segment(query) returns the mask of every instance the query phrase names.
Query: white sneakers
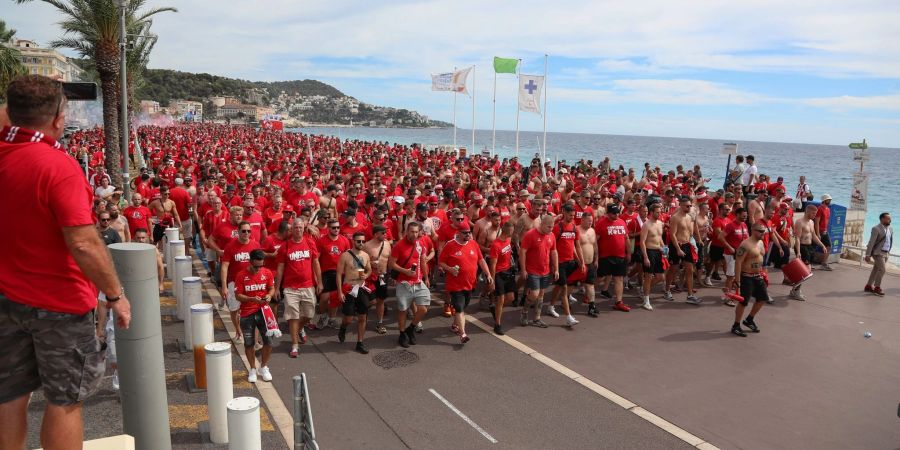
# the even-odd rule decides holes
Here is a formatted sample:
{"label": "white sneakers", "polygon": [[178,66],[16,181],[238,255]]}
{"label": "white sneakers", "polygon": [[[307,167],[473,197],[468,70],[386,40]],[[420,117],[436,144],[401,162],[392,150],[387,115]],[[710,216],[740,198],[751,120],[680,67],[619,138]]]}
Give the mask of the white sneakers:
{"label": "white sneakers", "polygon": [[548,315],[550,315],[552,317],[557,318],[561,316],[556,312],[555,307],[551,305],[551,306],[548,307]]}
{"label": "white sneakers", "polygon": [[653,310],[653,308],[650,302],[649,297],[645,297],[643,303],[641,307],[646,310],[651,311]]}
{"label": "white sneakers", "polygon": [[579,322],[574,316],[570,315],[568,315],[566,319],[566,325],[570,327],[571,327],[579,323]]}
{"label": "white sneakers", "polygon": [[117,391],[120,389],[118,373],[119,372],[115,371],[112,380],[112,388]]}
{"label": "white sneakers", "polygon": [[262,377],[262,380],[267,382],[272,381],[273,378],[269,369],[266,365],[257,370],[256,368],[251,368],[249,372],[248,378],[248,382],[253,383],[257,383],[257,374]]}

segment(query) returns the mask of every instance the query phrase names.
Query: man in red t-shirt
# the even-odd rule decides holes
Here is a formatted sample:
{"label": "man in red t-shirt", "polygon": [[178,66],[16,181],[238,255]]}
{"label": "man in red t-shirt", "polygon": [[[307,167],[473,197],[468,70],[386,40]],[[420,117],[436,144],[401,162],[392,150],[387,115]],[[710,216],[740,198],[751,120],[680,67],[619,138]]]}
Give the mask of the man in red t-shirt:
{"label": "man in red t-shirt", "polygon": [[[828,230],[831,213],[830,206],[833,198],[828,194],[823,194],[821,198],[821,202],[817,210],[815,218],[815,226],[820,236],[820,240],[824,243],[826,247],[830,250],[832,245]],[[830,271],[833,269],[828,264],[827,259],[828,255],[826,251],[826,254],[819,270]]]}
{"label": "man in red t-shirt", "polygon": [[152,230],[152,224],[150,218],[152,214],[147,206],[143,206],[143,197],[138,193],[134,193],[132,196],[131,205],[125,208],[123,213],[128,223],[128,227],[132,234],[135,230],[142,229],[148,230],[148,232]]}
{"label": "man in red t-shirt", "polygon": [[0,321],[4,328],[0,342],[0,367],[4,368],[0,377],[0,407],[4,421],[0,431],[0,446],[7,448],[24,448],[27,434],[26,417],[30,393],[41,387],[47,403],[42,426],[42,443],[45,448],[80,448],[83,440],[82,402],[96,391],[104,373],[104,360],[92,313],[97,305],[97,288],[104,294],[117,319],[117,328],[128,328],[130,321],[130,305],[123,292],[108,252],[96,229],[92,212],[92,192],[78,164],[56,140],[64,133],[66,101],[58,81],[36,75],[25,75],[13,79],[7,90],[7,113],[12,126],[4,126],[0,132],[0,218],[0,293]]}
{"label": "man in red t-shirt", "polygon": [[[231,241],[225,248],[222,253],[220,274],[222,282],[221,294],[226,300],[233,324],[239,324],[239,317],[240,303],[234,295],[234,281],[238,273],[250,265],[250,252],[260,247],[259,243],[251,238],[252,229],[249,223],[243,221],[238,224],[238,238]],[[238,330],[235,336],[235,340],[240,340],[240,331]]]}
{"label": "man in red t-shirt", "polygon": [[[233,206],[229,208],[227,216],[223,215],[216,218],[211,218],[212,230],[207,241],[208,247],[218,256],[213,261],[221,261],[223,257],[224,249],[234,240],[238,238],[238,224],[242,221],[243,213],[243,208],[239,206]],[[220,285],[224,285],[222,279],[217,280]],[[214,274],[219,275],[218,270]]]}
{"label": "man in red t-shirt", "polygon": [[[521,326],[531,325],[546,329],[548,325],[540,319],[544,292],[551,282],[559,279],[559,270],[555,236],[552,233],[555,219],[551,216],[545,215],[539,219],[539,223],[533,228],[524,234],[519,246],[520,279],[524,279],[526,290],[526,304],[522,309]],[[528,321],[528,309],[534,309],[534,320]]]}
{"label": "man in red t-shirt", "polygon": [[492,308],[493,317],[495,321],[494,332],[499,335],[504,335],[501,325],[502,321],[502,314],[504,306],[514,300],[517,291],[515,271],[512,265],[513,248],[511,239],[515,230],[514,221],[508,221],[500,226],[501,234],[491,242],[489,257],[490,275],[494,282],[492,288],[495,294],[495,302]]}
{"label": "man in red t-shirt", "polygon": [[559,276],[552,292],[548,313],[553,317],[560,317],[553,306],[561,297],[563,311],[566,316],[566,326],[571,327],[579,323],[572,315],[568,300],[568,293],[569,277],[578,271],[586,272],[586,267],[579,243],[580,235],[578,228],[574,221],[575,209],[572,203],[565,203],[562,208],[562,219],[554,226],[553,233],[556,240],[556,247],[558,258]]}
{"label": "man in red t-shirt", "polygon": [[607,214],[594,225],[599,248],[598,275],[604,278],[604,283],[607,287],[611,277],[613,284],[614,309],[627,312],[631,309],[624,303],[622,298],[624,283],[624,278],[628,270],[628,262],[631,258],[627,243],[628,235],[626,222],[619,217],[620,209],[618,205],[612,204],[607,209]]}
{"label": "man in red t-shirt", "polygon": [[[416,344],[415,331],[415,326],[423,320],[431,301],[431,294],[428,286],[429,278],[425,272],[426,260],[426,251],[421,241],[420,234],[422,225],[418,222],[409,222],[406,226],[405,236],[393,246],[387,267],[395,272],[396,291],[398,312],[398,326],[400,333],[398,342],[401,347],[407,348]],[[412,305],[416,305],[411,323],[406,327],[406,312]]]}
{"label": "man in red t-shirt", "polygon": [[351,240],[341,233],[341,226],[337,219],[330,219],[327,223],[328,230],[316,241],[319,263],[322,272],[323,288],[319,296],[319,313],[316,323],[317,328],[322,329],[328,324],[336,328],[336,319],[337,310],[340,305],[332,294],[338,290],[336,272],[338,261],[343,253],[352,248]]}
{"label": "man in red t-shirt", "polygon": [[[725,230],[725,240],[726,282],[723,291],[727,293],[733,290],[733,284],[735,276],[735,252],[740,246],[743,241],[749,237],[748,229],[746,224],[748,213],[742,206],[734,210],[735,219],[726,225]],[[735,306],[734,301],[724,296],[723,301],[730,306]]]}
{"label": "man in red t-shirt", "polygon": [[719,269],[725,267],[725,250],[728,245],[726,241],[726,233],[725,228],[730,221],[727,218],[731,211],[731,206],[727,204],[722,204],[717,209],[718,213],[713,220],[710,232],[710,243],[709,256],[706,262],[706,271],[707,275],[704,284],[711,285],[713,279],[720,280]]}
{"label": "man in red t-shirt", "polygon": [[191,244],[193,235],[192,204],[191,196],[183,186],[183,180],[177,177],[174,187],[170,189],[169,197],[175,204],[175,210],[179,217],[186,253],[187,255]]}
{"label": "man in red t-shirt", "polygon": [[493,281],[478,244],[472,237],[472,231],[468,224],[464,223],[457,227],[456,237],[446,243],[439,256],[439,265],[446,274],[446,288],[452,305],[456,313],[451,326],[451,330],[460,337],[460,342],[464,344],[470,340],[465,331],[465,322],[464,309],[468,306],[477,278],[477,269],[480,267],[487,277],[487,282],[490,286]]}
{"label": "man in red t-shirt", "polygon": [[248,381],[254,384],[257,380],[257,375],[255,351],[255,332],[258,332],[263,344],[261,351],[261,366],[258,373],[264,381],[271,381],[272,377],[268,364],[272,350],[271,340],[267,334],[266,322],[261,308],[273,299],[275,289],[273,272],[264,267],[265,254],[262,249],[256,249],[250,252],[250,265],[238,273],[235,278],[235,295],[240,304],[240,327],[243,337],[245,354],[250,366]]}
{"label": "man in red t-shirt", "polygon": [[291,237],[282,245],[277,256],[278,266],[276,277],[276,298],[280,297],[279,286],[283,291],[284,320],[288,321],[292,344],[292,348],[289,354],[290,358],[296,358],[299,352],[300,330],[315,315],[316,296],[323,290],[322,275],[319,263],[319,255],[315,241],[305,233],[308,223],[306,218],[301,216],[295,219],[291,231]]}

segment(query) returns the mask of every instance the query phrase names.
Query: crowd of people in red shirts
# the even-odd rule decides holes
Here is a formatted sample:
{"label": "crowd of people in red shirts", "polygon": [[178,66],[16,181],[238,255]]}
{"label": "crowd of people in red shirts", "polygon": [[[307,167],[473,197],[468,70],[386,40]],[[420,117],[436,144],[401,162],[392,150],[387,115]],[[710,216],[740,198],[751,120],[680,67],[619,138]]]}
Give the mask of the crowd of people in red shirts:
{"label": "crowd of people in red shirts", "polygon": [[[96,213],[119,206],[131,231],[145,229],[159,242],[166,227],[178,226],[210,268],[209,276],[219,284],[235,324],[258,311],[245,305],[251,296],[244,283],[254,250],[262,250],[264,261],[252,275],[256,281],[263,272],[273,289],[253,283],[259,303],[273,303],[290,325],[291,357],[296,357],[309,329],[337,327],[342,343],[352,319],[358,320],[357,351],[367,353],[363,340],[369,307],[375,308],[375,333],[387,334],[384,302],[392,289],[397,300],[398,345],[412,346],[433,297],[438,300],[463,344],[468,341],[463,314],[472,297],[493,314],[496,333],[503,334],[503,307],[520,307],[520,325],[547,327],[541,314],[559,317],[558,308],[565,314],[565,326],[576,326],[581,302],[587,315],[597,317],[601,301],[624,313],[632,309],[622,292],[633,289],[639,306],[652,311],[649,295],[659,281],[663,298],[674,301],[674,293],[686,291],[688,303],[700,304],[695,286],[722,288],[722,301],[732,305],[750,301],[737,294],[741,278],[733,269],[742,243],[756,224],[764,227],[765,263],[779,267],[790,260],[791,250],[810,264],[812,257],[798,247],[796,205],[783,182],[758,173],[751,156],[738,167],[723,189],[711,189],[699,166],[664,169],[647,164],[640,170],[616,165],[609,159],[554,165],[536,158],[522,163],[516,158],[468,156],[410,145],[344,140],[328,136],[254,129],[244,126],[193,124],[168,127],[142,127],[136,132],[148,166],[130,182],[134,197],[125,200],[116,195],[96,198]],[[71,136],[67,147],[72,154],[89,156],[90,180],[98,187],[107,175],[103,171],[102,132],[88,129]],[[826,246],[829,196],[810,218],[816,231],[798,244]],[[802,179],[797,191],[805,200],[810,188]],[[798,287],[791,296],[802,300]],[[544,293],[552,287],[547,306]]]}

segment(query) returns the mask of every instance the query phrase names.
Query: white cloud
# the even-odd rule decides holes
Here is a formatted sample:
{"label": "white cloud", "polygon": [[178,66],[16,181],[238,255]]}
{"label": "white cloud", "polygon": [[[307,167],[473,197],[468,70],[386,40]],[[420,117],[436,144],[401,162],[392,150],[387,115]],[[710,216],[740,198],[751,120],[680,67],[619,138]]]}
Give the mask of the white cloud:
{"label": "white cloud", "polygon": [[680,105],[690,106],[695,105],[754,105],[774,100],[764,96],[732,88],[722,84],[702,80],[684,79],[621,79],[613,81],[610,89],[585,89],[559,88],[552,91],[555,100],[586,103],[634,103]]}
{"label": "white cloud", "polygon": [[900,94],[892,95],[870,96],[845,96],[814,98],[801,100],[802,103],[813,106],[839,111],[858,109],[887,110],[892,111],[900,111]]}

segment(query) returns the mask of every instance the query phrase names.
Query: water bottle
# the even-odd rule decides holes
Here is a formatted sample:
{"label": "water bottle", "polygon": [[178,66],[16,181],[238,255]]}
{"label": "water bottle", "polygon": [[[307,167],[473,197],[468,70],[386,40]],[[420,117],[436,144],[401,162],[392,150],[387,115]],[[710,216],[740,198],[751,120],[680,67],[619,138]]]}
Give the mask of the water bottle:
{"label": "water bottle", "polygon": [[669,249],[667,245],[664,245],[661,249],[662,254],[664,258],[668,258],[669,253]]}

